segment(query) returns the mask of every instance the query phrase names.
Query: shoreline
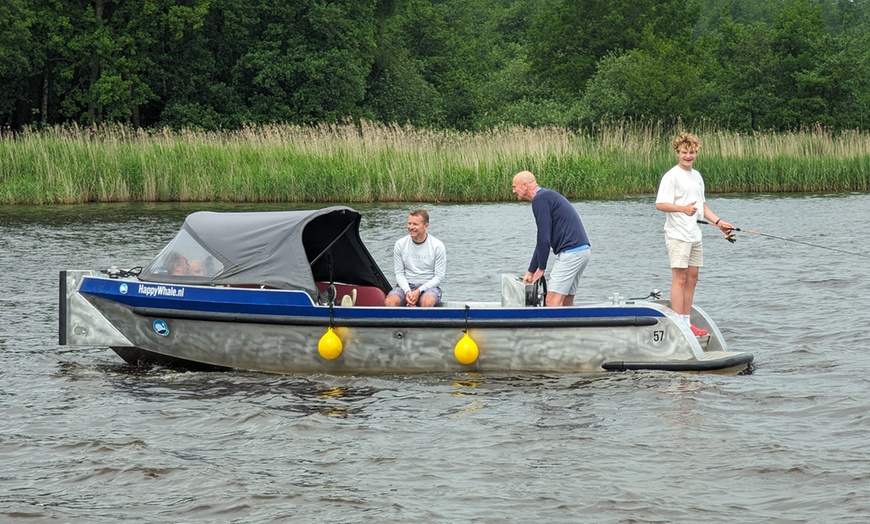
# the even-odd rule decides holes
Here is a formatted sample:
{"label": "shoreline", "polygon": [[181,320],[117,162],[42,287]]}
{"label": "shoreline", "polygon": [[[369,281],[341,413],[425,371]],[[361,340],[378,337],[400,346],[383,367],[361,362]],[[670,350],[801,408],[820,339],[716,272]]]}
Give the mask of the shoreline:
{"label": "shoreline", "polygon": [[[661,176],[675,163],[670,143],[674,134],[656,124],[616,124],[581,133],[561,128],[505,128],[476,133],[432,130],[364,122],[329,126],[266,126],[230,132],[170,131],[147,132],[117,125],[94,129],[58,128],[0,136],[0,204],[76,204],[94,202],[360,203],[419,202],[462,203],[513,201],[510,178],[521,169],[534,172],[543,186],[557,190],[572,200],[611,199],[654,194]],[[870,187],[870,132],[832,133],[819,129],[789,133],[744,135],[711,129],[689,129],[703,141],[696,167],[704,176],[708,193],[791,193],[867,191]]]}

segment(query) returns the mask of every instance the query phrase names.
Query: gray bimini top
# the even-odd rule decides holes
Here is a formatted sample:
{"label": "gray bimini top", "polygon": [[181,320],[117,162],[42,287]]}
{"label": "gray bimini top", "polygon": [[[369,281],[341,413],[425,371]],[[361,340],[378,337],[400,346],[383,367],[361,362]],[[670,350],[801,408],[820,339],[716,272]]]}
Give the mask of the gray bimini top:
{"label": "gray bimini top", "polygon": [[143,281],[208,285],[260,286],[281,289],[302,289],[316,295],[315,281],[375,286],[388,293],[392,287],[362,242],[359,233],[361,214],[349,207],[335,206],[317,210],[262,212],[196,212],[187,217],[179,232],[141,272],[138,278]]}

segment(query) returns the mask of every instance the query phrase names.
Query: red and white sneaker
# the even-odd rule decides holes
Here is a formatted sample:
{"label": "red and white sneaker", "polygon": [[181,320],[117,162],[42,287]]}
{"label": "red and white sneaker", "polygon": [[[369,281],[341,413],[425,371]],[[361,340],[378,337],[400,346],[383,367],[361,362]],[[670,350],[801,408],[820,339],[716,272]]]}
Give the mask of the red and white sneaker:
{"label": "red and white sneaker", "polygon": [[690,324],[690,328],[695,337],[702,337],[708,335],[708,331],[704,329],[696,327],[697,326],[691,325]]}

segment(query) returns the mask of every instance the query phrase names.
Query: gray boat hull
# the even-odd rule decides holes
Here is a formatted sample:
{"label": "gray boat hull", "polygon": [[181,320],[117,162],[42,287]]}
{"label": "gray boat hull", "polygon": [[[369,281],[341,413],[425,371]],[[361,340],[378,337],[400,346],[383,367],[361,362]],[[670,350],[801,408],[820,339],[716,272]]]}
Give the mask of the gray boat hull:
{"label": "gray boat hull", "polygon": [[[282,373],[341,373],[364,374],[437,372],[596,372],[641,369],[735,373],[750,369],[752,354],[728,351],[718,327],[700,307],[692,311],[692,323],[709,331],[706,337],[696,338],[664,301],[612,301],[606,304],[579,305],[569,308],[509,308],[497,303],[449,302],[435,309],[324,305],[300,299],[298,291],[250,289],[218,289],[205,286],[171,286],[161,290],[168,296],[160,297],[134,279],[109,278],[94,271],[63,271],[60,278],[60,344],[111,348],[128,362]],[[318,343],[331,325],[343,346],[337,358],[325,359],[318,350]],[[453,350],[466,332],[480,351],[472,363],[460,363]],[[275,307],[248,307],[246,301],[258,306],[264,300]]]}

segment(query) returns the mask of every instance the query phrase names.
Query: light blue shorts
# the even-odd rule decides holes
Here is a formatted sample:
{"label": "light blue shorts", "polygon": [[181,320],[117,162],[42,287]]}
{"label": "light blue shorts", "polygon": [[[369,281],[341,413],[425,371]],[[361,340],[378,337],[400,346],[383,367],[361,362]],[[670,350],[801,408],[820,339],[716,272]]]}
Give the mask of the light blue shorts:
{"label": "light blue shorts", "polygon": [[589,261],[591,254],[591,249],[588,248],[580,250],[563,252],[555,256],[556,260],[550,275],[547,281],[547,290],[562,295],[575,295],[579,285],[579,281]]}

